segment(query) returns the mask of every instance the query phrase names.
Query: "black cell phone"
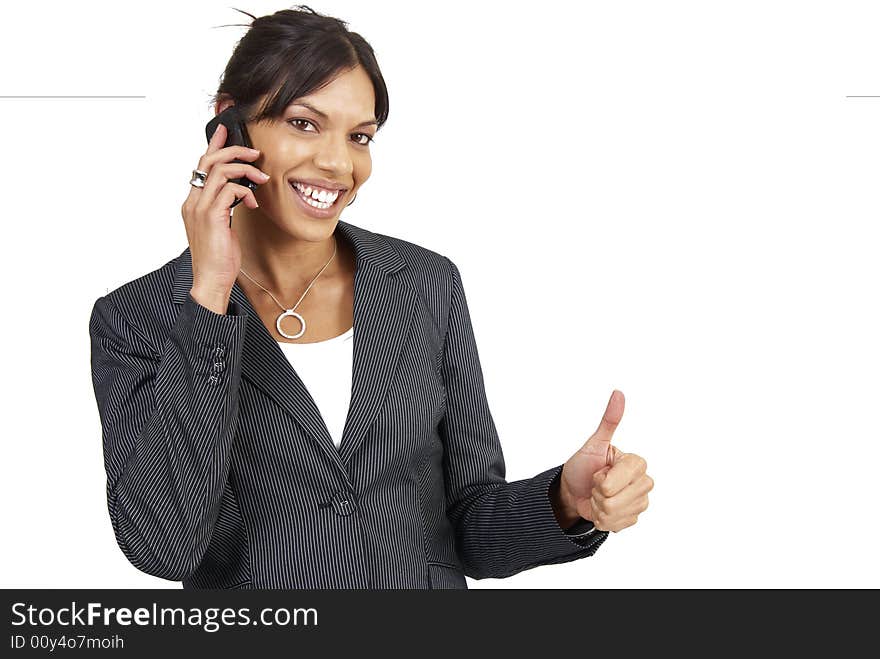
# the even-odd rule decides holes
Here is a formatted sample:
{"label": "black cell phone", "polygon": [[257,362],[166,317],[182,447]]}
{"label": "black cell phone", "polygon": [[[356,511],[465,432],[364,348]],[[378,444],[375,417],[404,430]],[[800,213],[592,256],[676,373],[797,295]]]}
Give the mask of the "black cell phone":
{"label": "black cell phone", "polygon": [[[217,115],[206,124],[206,139],[209,143],[219,123],[223,123],[227,130],[227,139],[223,147],[238,145],[253,148],[244,123],[240,118],[238,107],[233,105]],[[231,182],[247,187],[254,192],[259,185],[246,177],[231,180]],[[229,208],[234,208],[243,198],[237,198]],[[253,164],[236,158],[231,162]]]}

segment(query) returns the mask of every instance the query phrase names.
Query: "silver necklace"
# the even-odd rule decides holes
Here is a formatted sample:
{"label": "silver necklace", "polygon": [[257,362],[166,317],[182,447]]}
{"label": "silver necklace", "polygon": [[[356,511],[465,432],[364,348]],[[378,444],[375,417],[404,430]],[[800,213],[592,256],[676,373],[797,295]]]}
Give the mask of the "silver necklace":
{"label": "silver necklace", "polygon": [[[335,240],[334,253],[319,272],[313,279],[295,305],[291,308],[287,309],[276,299],[274,295],[251,277],[241,268],[241,272],[249,279],[263,290],[270,295],[283,311],[277,318],[276,323],[276,327],[279,333],[286,338],[291,339],[296,339],[302,336],[306,329],[306,320],[298,313],[294,311],[304,298],[314,283],[334,258],[337,252],[337,244]],[[281,328],[281,321],[288,316],[292,316],[297,318],[301,324],[301,329],[297,334],[293,335],[286,334]]]}

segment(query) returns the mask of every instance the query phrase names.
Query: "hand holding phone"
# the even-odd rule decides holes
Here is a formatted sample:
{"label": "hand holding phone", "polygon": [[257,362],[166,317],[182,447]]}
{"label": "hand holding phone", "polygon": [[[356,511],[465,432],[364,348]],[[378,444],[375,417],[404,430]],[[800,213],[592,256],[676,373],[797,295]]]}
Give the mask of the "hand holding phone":
{"label": "hand holding phone", "polygon": [[[206,126],[206,136],[209,145],[218,126],[222,124],[226,127],[227,135],[224,147],[241,146],[249,148],[253,146],[248,135],[245,124],[241,120],[237,106],[233,105],[214,117]],[[245,177],[240,177],[231,182],[248,188],[252,191],[256,190],[257,184]],[[239,197],[234,200],[230,207],[232,208],[242,201],[243,197]],[[238,164],[244,162],[236,158],[231,161]]]}
{"label": "hand holding phone", "polygon": [[[220,314],[226,314],[230,293],[241,268],[241,252],[237,237],[231,227],[232,208],[242,200],[251,209],[259,207],[253,191],[269,178],[248,161],[259,159],[260,153],[252,149],[243,123],[239,121],[237,113],[232,106],[215,117],[206,129],[217,128],[209,137],[207,150],[199,161],[197,169],[208,173],[203,189],[192,187],[182,206],[182,213],[192,256],[193,278],[192,296],[200,304]],[[244,144],[228,144],[237,139]]]}

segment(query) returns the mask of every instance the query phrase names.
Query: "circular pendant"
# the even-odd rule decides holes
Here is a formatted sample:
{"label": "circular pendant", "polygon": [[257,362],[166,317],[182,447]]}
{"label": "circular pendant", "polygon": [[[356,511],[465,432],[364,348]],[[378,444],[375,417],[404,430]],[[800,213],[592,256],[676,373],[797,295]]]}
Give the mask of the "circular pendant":
{"label": "circular pendant", "polygon": [[[292,310],[287,310],[278,316],[276,323],[276,327],[279,333],[286,338],[291,339],[296,339],[300,337],[304,334],[306,327],[305,321],[301,315]],[[301,324],[301,329],[298,334],[292,335],[286,334],[281,328],[281,321],[287,316],[292,316],[297,318]]]}

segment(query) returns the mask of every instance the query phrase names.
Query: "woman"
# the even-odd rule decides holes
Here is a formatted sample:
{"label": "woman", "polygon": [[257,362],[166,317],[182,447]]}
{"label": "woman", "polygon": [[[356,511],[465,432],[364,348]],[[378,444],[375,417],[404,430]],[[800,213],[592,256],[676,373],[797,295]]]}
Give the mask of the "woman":
{"label": "woman", "polygon": [[[370,46],[342,22],[301,7],[257,19],[236,47],[214,101],[216,114],[237,103],[255,151],[226,144],[226,128],[219,127],[198,163],[182,212],[189,246],[178,258],[96,300],[90,323],[93,379],[103,430],[109,513],[119,546],[137,569],[194,588],[467,588],[465,578],[505,577],[539,565],[565,562],[592,555],[609,534],[634,523],[652,486],[642,459],[610,447],[611,434],[623,411],[623,395],[614,393],[598,432],[567,462],[529,479],[506,483],[503,455],[489,410],[460,273],[450,259],[412,243],[362,229],[338,219],[371,174],[370,142],[388,116],[387,90]],[[244,177],[258,185],[254,191],[233,181]]]}

